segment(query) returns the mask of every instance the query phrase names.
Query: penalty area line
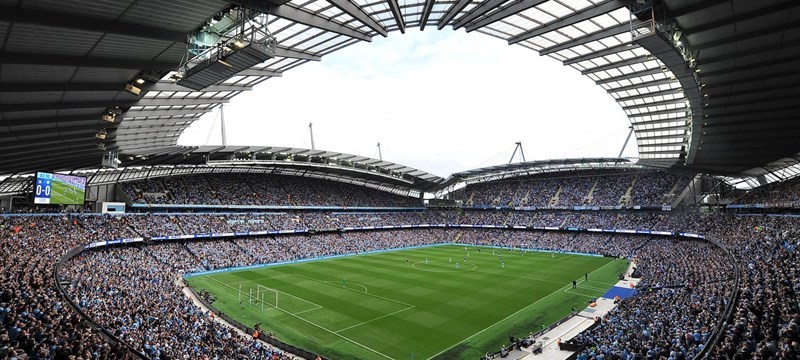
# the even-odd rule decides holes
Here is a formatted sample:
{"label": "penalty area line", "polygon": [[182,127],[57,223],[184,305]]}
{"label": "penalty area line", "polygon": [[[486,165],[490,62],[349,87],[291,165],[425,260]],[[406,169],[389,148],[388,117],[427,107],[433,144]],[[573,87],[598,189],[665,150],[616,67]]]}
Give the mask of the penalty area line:
{"label": "penalty area line", "polygon": [[[324,327],[309,320],[292,313],[276,307],[276,309],[286,314],[294,317],[300,320],[310,324],[329,333],[330,333],[347,341],[363,348],[390,360],[396,360],[391,357],[369,347],[344,336]],[[237,289],[216,279],[212,279],[218,282],[222,285],[230,288],[234,290],[238,290]]]}
{"label": "penalty area line", "polygon": [[342,332],[368,323],[388,317],[407,310],[414,308],[414,306],[410,306],[410,307],[405,308],[382,316],[353,325],[336,331],[334,332],[337,333]]}

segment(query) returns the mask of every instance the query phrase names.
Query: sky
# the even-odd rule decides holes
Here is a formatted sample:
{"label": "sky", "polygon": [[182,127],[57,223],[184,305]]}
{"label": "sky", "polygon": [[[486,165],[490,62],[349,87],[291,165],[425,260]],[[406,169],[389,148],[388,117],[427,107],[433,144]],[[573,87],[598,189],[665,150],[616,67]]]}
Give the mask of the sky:
{"label": "sky", "polygon": [[[576,70],[526,48],[507,45],[505,41],[475,32],[408,29],[405,35],[394,31],[387,38],[375,37],[371,43],[361,42],[285,72],[281,78],[270,79],[235,97],[224,108],[228,145],[257,145],[311,148],[308,124],[313,123],[315,148],[378,158],[377,143],[381,144],[383,159],[445,177],[453,173],[488,166],[508,163],[517,141],[521,142],[527,160],[617,156],[628,134],[630,123],[622,110],[602,88]],[[179,145],[220,145],[219,111],[213,111],[194,123],[179,139]],[[625,150],[623,157],[637,157],[636,145],[633,137]]]}

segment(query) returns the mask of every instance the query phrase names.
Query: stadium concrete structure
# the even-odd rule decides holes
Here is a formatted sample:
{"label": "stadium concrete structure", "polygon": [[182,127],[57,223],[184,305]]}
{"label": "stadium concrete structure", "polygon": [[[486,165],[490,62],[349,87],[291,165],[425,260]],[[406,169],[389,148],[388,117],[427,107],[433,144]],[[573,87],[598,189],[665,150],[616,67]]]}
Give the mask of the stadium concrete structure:
{"label": "stadium concrete structure", "polygon": [[[256,215],[272,231],[300,231],[311,244],[340,244],[315,231],[381,226],[441,225],[441,234],[476,245],[486,245],[474,231],[451,233],[447,229],[485,225],[494,230],[517,226],[539,232],[535,240],[507,237],[506,247],[526,240],[531,247],[661,260],[693,276],[678,287],[673,271],[653,271],[644,260],[641,268],[663,277],[647,285],[697,301],[692,305],[676,300],[673,315],[696,311],[700,303],[708,306],[695,322],[703,327],[665,347],[644,341],[623,350],[606,348],[602,334],[582,333],[575,337],[575,356],[598,354],[589,345],[608,350],[674,357],[798,358],[798,293],[795,219],[787,217],[702,217],[695,213],[670,214],[667,210],[728,202],[740,199],[732,185],[758,189],[742,202],[763,212],[792,212],[800,205],[796,183],[789,180],[800,172],[800,128],[795,123],[800,85],[800,3],[795,1],[703,0],[498,0],[408,1],[388,0],[230,1],[104,0],[98,1],[0,0],[0,208],[30,207],[35,171],[64,172],[88,178],[87,199],[98,211],[102,202],[123,201],[133,208],[179,211],[181,207],[223,212],[228,225],[209,225],[216,216],[143,215],[114,218],[30,215],[0,217],[2,235],[26,241],[3,243],[4,279],[10,290],[2,292],[2,350],[50,358],[70,353],[83,355],[84,344],[104,358],[135,356],[158,359],[163,348],[110,326],[104,313],[73,302],[89,281],[70,271],[70,260],[108,252],[109,259],[141,248],[112,247],[80,254],[85,244],[130,237],[162,265],[172,247],[149,244],[151,238],[231,231],[240,219],[233,210],[282,211],[277,215]],[[560,61],[593,80],[618,102],[630,119],[640,159],[574,159],[531,161],[463,171],[446,178],[389,161],[325,150],[264,146],[177,146],[177,138],[193,122],[235,96],[293,68],[358,42],[417,29],[431,31],[449,28],[486,34]],[[247,184],[251,176],[267,179],[291,177],[301,184],[271,197],[291,204],[226,205],[218,198],[225,175]],[[707,230],[710,242],[691,242],[686,248],[648,233],[640,255],[621,245],[628,235],[601,241],[587,233],[606,229],[661,231],[674,237],[693,238]],[[350,205],[328,206],[318,188],[330,180],[345,190],[364,188],[386,194],[388,200],[413,199],[415,205],[383,206],[384,199],[357,199]],[[630,200],[638,179],[648,173],[671,174],[643,203]],[[530,197],[540,193],[531,181],[580,173],[589,174],[572,184],[556,179],[538,208],[527,206]],[[694,255],[706,268],[654,255],[667,250]],[[546,231],[579,231],[574,237],[598,248],[589,251]],[[222,240],[204,249],[178,248],[187,263],[194,251],[227,252]],[[398,237],[397,243],[364,245],[366,249],[402,247],[428,241]],[[600,184],[614,191],[610,203],[596,204],[592,193]],[[426,192],[438,195],[429,205],[473,211],[426,210],[421,200]],[[196,178],[204,185],[184,191],[169,179]],[[385,213],[367,221],[347,214],[348,208]],[[335,225],[307,210],[342,212]],[[312,193],[324,201],[305,206],[291,203]],[[672,300],[657,291],[636,305]],[[226,20],[235,14],[246,17],[247,32]],[[239,267],[255,258],[243,251],[230,262]],[[162,269],[180,274],[198,267],[182,264]],[[226,30],[209,46],[205,37],[218,27]],[[205,64],[194,63],[210,49],[220,51]],[[247,356],[258,359],[273,352],[260,348]],[[229,267],[231,263],[202,264],[206,270]],[[147,196],[168,197],[176,203],[161,204]],[[46,237],[54,241],[33,248],[33,240]],[[570,198],[558,196],[566,187],[578,193]],[[76,311],[70,313],[57,297],[62,295]],[[708,248],[719,254],[705,258],[697,255]],[[622,189],[610,185],[616,178],[625,178]],[[216,203],[196,203],[210,193]],[[250,344],[248,338],[222,351]],[[44,330],[30,337],[26,329]],[[270,254],[259,261],[277,261]],[[297,256],[317,256],[313,250]],[[757,309],[769,306],[769,316]],[[56,285],[42,285],[44,277]],[[32,254],[36,261],[22,261]]]}

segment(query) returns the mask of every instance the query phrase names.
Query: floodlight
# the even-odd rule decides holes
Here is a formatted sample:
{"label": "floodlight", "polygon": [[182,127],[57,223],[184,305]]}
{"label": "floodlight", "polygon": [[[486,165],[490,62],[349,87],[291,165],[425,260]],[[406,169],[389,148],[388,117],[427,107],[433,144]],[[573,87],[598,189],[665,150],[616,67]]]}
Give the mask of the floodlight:
{"label": "floodlight", "polygon": [[130,84],[126,84],[125,90],[137,96],[140,94],[141,90],[141,89],[132,84],[128,83]]}
{"label": "floodlight", "polygon": [[102,115],[102,120],[106,121],[107,122],[114,123],[115,121],[116,114],[115,114],[112,112],[107,112]]}

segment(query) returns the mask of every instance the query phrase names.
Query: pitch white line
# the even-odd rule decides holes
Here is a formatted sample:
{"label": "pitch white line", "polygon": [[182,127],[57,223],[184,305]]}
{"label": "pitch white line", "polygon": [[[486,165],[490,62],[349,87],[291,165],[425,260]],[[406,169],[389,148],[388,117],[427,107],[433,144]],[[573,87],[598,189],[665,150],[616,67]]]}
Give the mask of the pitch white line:
{"label": "pitch white line", "polygon": [[299,274],[295,274],[295,275],[317,282],[328,285],[329,286],[333,286],[340,289],[344,289],[349,291],[373,297],[392,302],[403,305],[409,307],[414,307],[414,305],[388,298],[373,294],[369,293],[363,293],[359,291],[345,287],[340,287],[327,282],[322,280],[320,280],[303,275]]}
{"label": "pitch white line", "polygon": [[321,305],[320,307],[309,309],[301,311],[292,314],[295,315],[296,315],[312,311],[317,310],[322,308]]}
{"label": "pitch white line", "polygon": [[[308,323],[323,330],[328,332],[345,340],[361,347],[383,357],[392,360],[396,360],[391,357],[369,347],[365,345],[359,343],[351,339],[341,335],[324,327],[309,320],[303,318],[292,313],[279,308],[274,308],[296,318],[300,320]],[[216,279],[211,279],[222,284],[222,285],[238,291],[235,287],[224,283]]]}
{"label": "pitch white line", "polygon": [[293,274],[280,274],[282,275],[272,276],[267,276],[261,277],[254,279],[235,282],[230,283],[231,285],[235,285],[253,282],[255,282],[266,279],[274,279],[287,277],[295,275]]}
{"label": "pitch white line", "polygon": [[[364,291],[363,293],[367,294],[368,292],[368,291],[367,287],[361,284],[353,282],[347,282],[347,286],[351,285],[358,286],[364,289]],[[325,281],[325,283],[327,283],[333,286],[336,286],[338,282],[334,281]]]}
{"label": "pitch white line", "polygon": [[[449,350],[458,345],[463,343],[476,336],[482,333],[500,323],[516,315],[534,305],[547,298],[560,292],[555,291],[551,293],[528,305],[529,306],[524,307],[502,319],[491,325],[464,339],[441,351],[428,358],[431,359]],[[562,288],[563,289],[568,287],[572,285],[570,284]]]}
{"label": "pitch white line", "polygon": [[383,318],[394,315],[401,312],[414,308],[414,306],[411,306],[382,316],[366,321],[341,329],[336,331],[337,335],[340,332],[344,331],[363,325]]}
{"label": "pitch white line", "polygon": [[[439,352],[428,358],[429,360],[453,348],[458,345],[463,343],[476,336],[482,333],[500,323],[514,316],[530,307],[551,296],[560,293],[558,290],[569,290],[571,286],[571,283],[563,287],[554,291],[547,295],[534,302],[512,314],[506,317],[468,337]],[[614,262],[610,262],[594,270],[590,274],[595,272],[613,263]]]}
{"label": "pitch white line", "polygon": [[588,297],[592,297],[597,298],[601,296],[599,295],[591,295],[576,291],[576,289],[569,288],[563,291],[566,293],[570,293]]}

